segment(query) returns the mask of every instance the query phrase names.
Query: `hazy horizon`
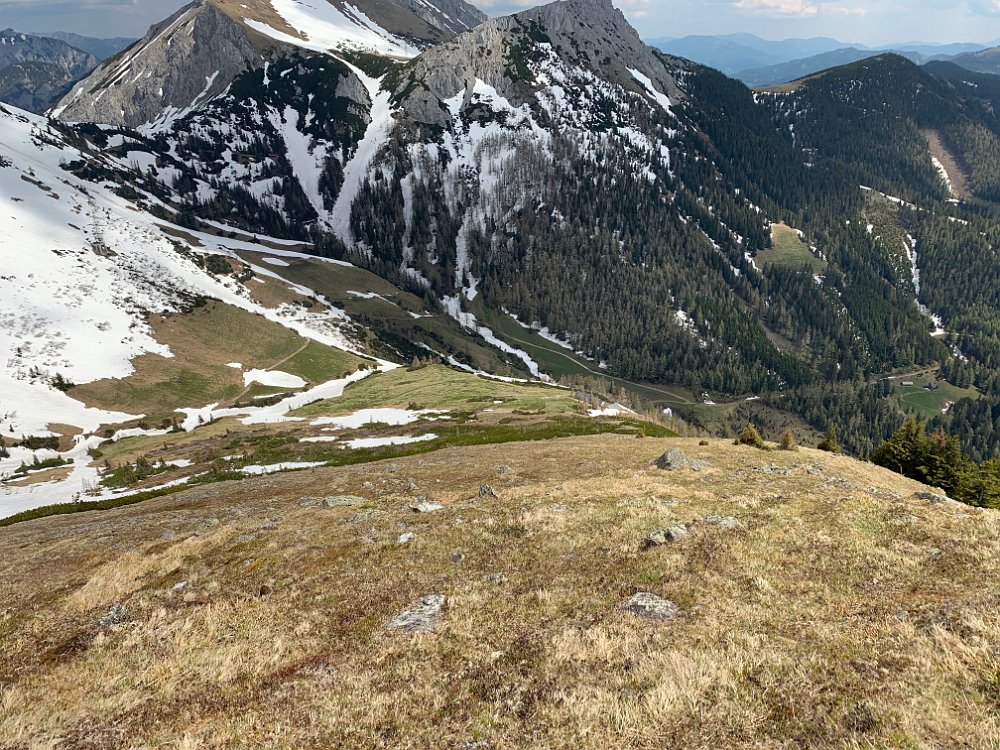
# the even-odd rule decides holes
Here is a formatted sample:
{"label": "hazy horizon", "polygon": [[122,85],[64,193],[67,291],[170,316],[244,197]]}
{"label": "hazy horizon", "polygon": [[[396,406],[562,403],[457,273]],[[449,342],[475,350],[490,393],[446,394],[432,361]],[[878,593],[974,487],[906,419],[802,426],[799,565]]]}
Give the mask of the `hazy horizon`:
{"label": "hazy horizon", "polygon": [[[677,38],[691,35],[720,36],[743,32],[773,41],[794,38],[831,37],[843,43],[882,47],[912,43],[942,44],[963,43],[989,44],[1000,40],[1000,0],[906,0],[718,0],[614,0],[645,39]],[[151,25],[187,4],[186,0],[0,0],[0,28],[10,27],[22,32],[43,33],[66,31],[97,37],[141,37]],[[491,15],[503,15],[541,4],[532,0],[477,0],[473,3]]]}

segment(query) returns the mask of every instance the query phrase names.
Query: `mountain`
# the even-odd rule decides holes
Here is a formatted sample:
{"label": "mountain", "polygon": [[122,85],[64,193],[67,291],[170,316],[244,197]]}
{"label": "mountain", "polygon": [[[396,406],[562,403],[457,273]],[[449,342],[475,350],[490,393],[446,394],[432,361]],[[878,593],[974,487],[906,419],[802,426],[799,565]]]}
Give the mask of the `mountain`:
{"label": "mountain", "polygon": [[33,35],[56,39],[66,43],[93,56],[99,60],[103,61],[115,55],[133,44],[136,40],[132,38],[121,37],[111,38],[98,38],[83,36],[75,33],[56,31],[58,32],[37,33]]}
{"label": "mountain", "polygon": [[761,68],[834,51],[846,47],[844,43],[829,38],[791,39],[776,41],[765,40],[750,34],[741,33],[721,36],[689,36],[678,39],[652,40],[650,44],[670,54],[688,59],[717,69],[729,75],[734,75],[742,71]]}
{"label": "mountain", "polygon": [[0,102],[5,102],[26,110],[37,112],[43,111],[63,96],[72,84],[93,70],[99,64],[96,58],[59,40],[19,33],[11,29],[0,31]]}
{"label": "mountain", "polygon": [[[286,282],[326,298],[358,327],[358,352],[397,363],[434,356],[459,368],[592,386],[678,413],[703,429],[729,433],[737,421],[824,431],[836,422],[847,450],[864,455],[902,424],[911,402],[885,378],[897,372],[938,372],[950,387],[933,391],[922,414],[957,427],[969,447],[988,457],[997,447],[981,428],[997,376],[994,344],[973,308],[999,309],[989,248],[996,217],[996,117],[969,85],[934,76],[896,55],[883,55],[769,92],[755,92],[713,70],[647,47],[609,1],[572,0],[493,20],[410,54],[387,39],[360,52],[352,28],[310,22],[312,41],[254,22],[261,51],[237,57],[225,89],[139,127],[53,124],[84,155],[64,158],[79,178],[110,186],[148,221],[226,253],[251,250],[232,241],[294,247],[303,255],[348,263],[367,280],[347,289],[330,277],[326,262],[297,257],[295,263],[266,269]],[[211,397],[188,392],[168,403],[175,409],[236,408],[210,390]],[[213,5],[196,5],[151,35],[196,27],[202,14],[224,14]],[[123,396],[116,412],[170,417],[162,402],[134,409]],[[82,110],[101,109],[108,93],[81,91],[75,104]],[[966,259],[960,275],[948,266],[957,253]],[[156,66],[137,77],[158,80]]]}
{"label": "mountain", "polygon": [[950,61],[962,67],[975,72],[1000,75],[1000,46],[974,52],[968,53],[951,58]]}
{"label": "mountain", "polygon": [[369,52],[405,57],[486,17],[460,0],[449,0],[439,5],[419,0],[373,0],[349,6],[340,0],[257,4],[251,16],[246,6],[226,0],[196,0],[162,23],[152,27],[145,37],[121,55],[109,60],[70,92],[53,112],[63,120],[135,126],[171,121],[220,95],[242,73],[269,59],[277,59],[297,49]]}
{"label": "mountain", "polygon": [[810,57],[760,68],[741,71],[734,76],[751,87],[769,86],[796,80],[818,72],[878,55],[866,49],[844,48]]}
{"label": "mountain", "polygon": [[770,85],[790,81],[802,76],[861,59],[861,52],[867,52],[868,57],[890,51],[900,54],[919,64],[965,55],[973,59],[985,49],[985,45],[970,43],[936,44],[910,42],[879,47],[870,47],[859,44],[846,44],[830,38],[794,39],[771,41],[749,34],[741,33],[721,36],[691,36],[678,39],[651,40],[650,44],[666,52],[713,67],[752,86]]}

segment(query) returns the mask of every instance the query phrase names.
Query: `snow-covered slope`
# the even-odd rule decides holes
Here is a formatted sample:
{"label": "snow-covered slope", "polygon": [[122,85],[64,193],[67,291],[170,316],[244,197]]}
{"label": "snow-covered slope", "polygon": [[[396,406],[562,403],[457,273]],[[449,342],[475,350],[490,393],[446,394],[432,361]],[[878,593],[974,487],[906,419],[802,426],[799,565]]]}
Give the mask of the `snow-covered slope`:
{"label": "snow-covered slope", "polygon": [[310,313],[286,309],[266,309],[252,300],[246,288],[232,277],[211,274],[195,261],[197,256],[210,252],[232,255],[233,250],[256,246],[188,231],[201,245],[196,250],[164,231],[169,225],[139,211],[113,192],[111,182],[101,185],[83,181],[63,168],[75,159],[91,158],[66,143],[63,134],[43,119],[0,106],[0,193],[4,203],[0,218],[0,316],[0,431],[14,435],[43,434],[51,423],[67,424],[89,433],[102,424],[114,424],[140,415],[106,413],[85,407],[51,385],[57,378],[76,384],[127,376],[132,370],[131,360],[148,351],[171,357],[169,348],[156,341],[144,318],[150,313],[185,311],[196,298],[209,296],[243,309],[259,313],[322,343],[347,349],[352,346],[340,330],[345,318],[320,310]]}

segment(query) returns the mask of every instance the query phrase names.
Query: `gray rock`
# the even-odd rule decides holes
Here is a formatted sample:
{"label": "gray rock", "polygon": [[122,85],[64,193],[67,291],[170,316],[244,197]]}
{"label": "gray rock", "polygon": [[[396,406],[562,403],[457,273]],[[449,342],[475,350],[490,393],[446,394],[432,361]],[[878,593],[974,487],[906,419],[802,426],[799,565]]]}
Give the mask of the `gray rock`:
{"label": "gray rock", "polygon": [[56,111],[58,118],[72,122],[83,121],[122,126],[137,127],[153,121],[170,108],[182,110],[207,101],[220,94],[244,71],[260,62],[260,53],[256,48],[249,28],[211,3],[199,1],[151,28],[144,39],[133,49],[129,75],[114,76],[123,59],[117,57],[110,59],[81,82],[63,99]]}
{"label": "gray rock", "polygon": [[425,596],[404,610],[388,623],[387,629],[410,633],[428,633],[435,629],[439,623],[448,599],[444,595],[435,594]]}
{"label": "gray rock", "polygon": [[500,499],[499,495],[489,484],[485,484],[481,486],[479,493],[479,499]]}
{"label": "gray rock", "polygon": [[677,605],[670,601],[648,592],[641,592],[636,594],[623,604],[621,609],[645,618],[660,620],[670,620],[675,618],[680,614]]}
{"label": "gray rock", "polygon": [[688,527],[682,524],[671,526],[652,533],[646,538],[644,546],[648,548],[662,546],[683,539],[689,535]]}
{"label": "gray rock", "polygon": [[415,534],[412,532],[406,532],[401,535],[398,539],[398,544],[403,545],[407,544],[415,538]]}
{"label": "gray rock", "polygon": [[660,469],[670,471],[688,468],[698,471],[704,468],[710,468],[710,464],[702,460],[687,456],[682,450],[674,448],[668,451],[655,460],[654,464]]}
{"label": "gray rock", "polygon": [[128,618],[128,614],[126,609],[123,604],[119,603],[113,606],[105,615],[98,620],[99,625],[105,627],[110,627],[124,623]]}
{"label": "gray rock", "polygon": [[349,495],[341,495],[326,498],[323,503],[327,508],[346,507],[356,507],[364,505],[367,501],[364,497]]}
{"label": "gray rock", "polygon": [[714,525],[725,530],[744,530],[746,526],[738,519],[731,516],[724,516],[712,515],[701,519],[703,523]]}
{"label": "gray rock", "polygon": [[416,503],[410,506],[411,510],[418,513],[427,513],[441,510],[445,507],[439,503],[428,502],[424,502]]}
{"label": "gray rock", "polygon": [[499,465],[492,468],[497,474],[502,476],[511,474],[515,471],[509,466],[505,465]]}
{"label": "gray rock", "polygon": [[931,492],[921,491],[914,494],[916,498],[928,501],[932,505],[944,504],[950,502],[950,500],[947,496]]}

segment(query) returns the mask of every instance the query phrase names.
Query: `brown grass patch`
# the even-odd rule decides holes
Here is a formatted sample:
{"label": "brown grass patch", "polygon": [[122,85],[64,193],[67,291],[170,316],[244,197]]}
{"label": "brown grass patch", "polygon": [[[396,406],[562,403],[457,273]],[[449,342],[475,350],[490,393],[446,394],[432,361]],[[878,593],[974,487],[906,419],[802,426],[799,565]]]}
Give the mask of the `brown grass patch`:
{"label": "brown grass patch", "polygon": [[[996,689],[1000,648],[1000,522],[996,514],[954,505],[932,506],[911,496],[918,485],[879,468],[815,451],[757,454],[728,444],[602,436],[527,444],[454,449],[407,459],[208,486],[107,514],[48,519],[0,530],[8,567],[0,583],[0,735],[12,746],[118,747],[458,747],[467,742],[488,742],[490,748],[852,748],[997,747],[1000,731]],[[449,596],[440,627],[430,635],[402,636],[383,627],[400,609],[430,592]],[[635,591],[650,591],[678,603],[681,616],[670,622],[645,621],[619,609]],[[673,445],[714,465],[711,471],[660,472],[649,461]],[[641,543],[649,532],[677,522],[689,524],[689,537],[645,552]],[[345,493],[366,497],[363,508],[327,508],[299,500]],[[94,622],[118,601],[127,608],[127,623],[95,630]],[[444,503],[445,510],[417,515],[407,505],[424,493]],[[730,532],[700,521],[707,515],[735,515],[746,529]],[[489,481],[501,499],[479,499],[479,487]]]}

